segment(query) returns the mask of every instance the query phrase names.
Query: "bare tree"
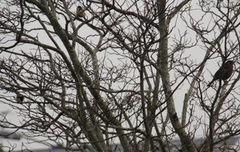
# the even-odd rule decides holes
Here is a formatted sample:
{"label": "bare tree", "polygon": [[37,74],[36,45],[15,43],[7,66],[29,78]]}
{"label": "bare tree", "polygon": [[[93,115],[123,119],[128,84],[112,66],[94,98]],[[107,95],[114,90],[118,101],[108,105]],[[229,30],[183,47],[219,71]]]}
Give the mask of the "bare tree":
{"label": "bare tree", "polygon": [[[1,2],[0,25],[1,38],[0,43],[1,59],[0,70],[1,102],[15,108],[21,117],[21,124],[17,124],[8,120],[6,115],[1,115],[1,127],[19,129],[23,130],[27,139],[39,136],[46,138],[46,141],[60,145],[68,149],[76,148],[81,150],[91,145],[91,151],[114,151],[111,145],[119,143],[125,152],[136,151],[168,151],[173,147],[170,141],[173,137],[179,137],[181,142],[179,150],[192,152],[197,151],[213,151],[215,146],[229,138],[240,134],[239,123],[239,80],[240,76],[238,66],[238,62],[240,38],[239,33],[240,19],[240,3],[236,1],[225,1],[201,0],[194,2],[187,0],[180,1],[164,0],[99,1],[91,0],[84,1],[58,0],[6,0]],[[212,86],[207,87],[212,75],[227,60],[235,60],[235,68],[232,76],[227,82],[215,81]],[[199,147],[193,140],[199,130],[203,133],[204,141]],[[83,9],[86,16],[77,17],[74,12],[79,4]],[[22,104],[15,100],[15,96],[20,93],[24,96]]]}

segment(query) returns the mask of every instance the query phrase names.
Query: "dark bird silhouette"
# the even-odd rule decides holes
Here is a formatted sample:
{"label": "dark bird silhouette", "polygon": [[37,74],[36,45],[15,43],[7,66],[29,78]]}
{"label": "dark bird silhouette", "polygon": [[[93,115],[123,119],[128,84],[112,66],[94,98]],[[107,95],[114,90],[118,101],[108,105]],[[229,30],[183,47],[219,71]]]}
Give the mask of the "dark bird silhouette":
{"label": "dark bird silhouette", "polygon": [[228,61],[221,66],[218,70],[213,77],[212,81],[206,86],[210,87],[212,83],[216,80],[227,80],[232,74],[233,70],[233,66],[234,62],[229,60],[230,61]]}
{"label": "dark bird silhouette", "polygon": [[81,6],[78,6],[76,10],[76,18],[81,17],[85,17],[85,13]]}
{"label": "dark bird silhouette", "polygon": [[20,94],[22,93],[17,92],[16,101],[21,104],[22,104],[24,99],[24,95]]}

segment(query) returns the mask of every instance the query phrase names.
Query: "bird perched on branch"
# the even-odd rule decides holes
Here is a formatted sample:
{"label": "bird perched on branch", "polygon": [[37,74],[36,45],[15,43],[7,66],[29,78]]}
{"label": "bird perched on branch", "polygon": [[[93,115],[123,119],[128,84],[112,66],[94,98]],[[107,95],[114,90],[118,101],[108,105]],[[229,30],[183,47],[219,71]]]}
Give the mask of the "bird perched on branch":
{"label": "bird perched on branch", "polygon": [[214,75],[212,81],[206,86],[210,87],[212,83],[216,80],[227,80],[232,74],[233,70],[233,66],[234,62],[229,60],[230,61],[228,61],[222,65]]}
{"label": "bird perched on branch", "polygon": [[17,91],[16,101],[21,104],[22,104],[24,99],[24,95],[18,92]]}
{"label": "bird perched on branch", "polygon": [[85,13],[81,6],[78,6],[76,10],[76,15],[75,13],[76,17],[75,18],[81,17],[85,17]]}

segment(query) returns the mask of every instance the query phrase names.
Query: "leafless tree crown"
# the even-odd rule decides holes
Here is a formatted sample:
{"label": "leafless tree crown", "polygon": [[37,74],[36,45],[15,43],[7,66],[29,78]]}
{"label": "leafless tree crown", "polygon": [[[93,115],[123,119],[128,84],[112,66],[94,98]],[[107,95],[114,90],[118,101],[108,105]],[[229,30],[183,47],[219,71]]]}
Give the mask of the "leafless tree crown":
{"label": "leafless tree crown", "polygon": [[[240,2],[236,0],[229,1],[205,0],[192,1],[188,0],[179,1],[171,0],[133,0],[127,1],[89,0],[85,1],[69,0],[2,0],[0,8],[0,103],[11,107],[19,116],[19,124],[8,119],[8,113],[3,110],[0,118],[0,126],[4,128],[12,128],[16,131],[21,130],[24,138],[34,139],[38,142],[45,143],[37,140],[40,135],[48,143],[60,145],[67,149],[75,149],[82,150],[88,147],[92,151],[116,151],[119,144],[124,151],[158,151],[165,152],[175,148],[179,151],[214,151],[215,147],[220,151],[226,151],[229,147],[224,145],[225,141],[229,138],[240,134],[239,105],[240,98],[238,81],[240,77],[239,69],[240,37]],[[226,81],[217,80],[209,88],[207,85],[214,74],[228,59],[235,62],[232,76]],[[78,17],[75,12],[78,5],[83,9],[85,16]],[[199,144],[193,141],[200,131],[204,140]],[[180,146],[170,142],[177,136],[181,142]],[[19,93],[24,96],[22,104],[16,97]],[[9,147],[10,152],[13,147]]]}

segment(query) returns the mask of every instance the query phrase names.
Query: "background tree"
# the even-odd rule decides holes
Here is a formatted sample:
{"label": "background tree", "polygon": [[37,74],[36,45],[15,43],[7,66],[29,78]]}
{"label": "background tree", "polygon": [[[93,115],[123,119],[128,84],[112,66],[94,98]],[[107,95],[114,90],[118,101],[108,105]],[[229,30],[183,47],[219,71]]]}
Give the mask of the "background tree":
{"label": "background tree", "polygon": [[[1,126],[7,128],[22,129],[26,138],[41,136],[50,142],[62,145],[67,149],[75,148],[82,149],[86,146],[91,145],[92,151],[109,151],[111,144],[120,143],[125,151],[166,151],[173,145],[168,141],[175,137],[179,137],[182,145],[178,150],[187,151],[212,151],[215,145],[233,136],[240,134],[239,123],[239,83],[238,60],[240,39],[239,32],[240,20],[239,22],[240,6],[239,1],[226,1],[220,2],[208,0],[194,1],[187,0],[179,1],[170,0],[144,1],[133,0],[129,1],[96,1],[92,0],[82,1],[54,0],[8,0],[1,2],[0,25],[1,39],[1,73],[0,78],[1,94],[0,99],[2,103],[9,105],[23,117],[20,124],[8,120],[6,115],[2,115]],[[228,82],[215,81],[212,87],[208,88],[207,86],[218,67],[227,60],[235,60],[235,66],[233,75]],[[201,146],[196,146],[193,140],[200,131],[206,139]],[[75,10],[79,4],[85,12],[86,16],[82,18],[75,18]],[[14,99],[18,91],[24,95],[23,104],[18,104]]]}

